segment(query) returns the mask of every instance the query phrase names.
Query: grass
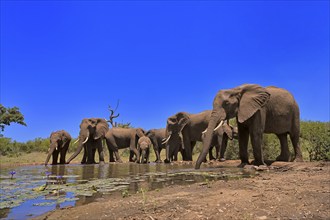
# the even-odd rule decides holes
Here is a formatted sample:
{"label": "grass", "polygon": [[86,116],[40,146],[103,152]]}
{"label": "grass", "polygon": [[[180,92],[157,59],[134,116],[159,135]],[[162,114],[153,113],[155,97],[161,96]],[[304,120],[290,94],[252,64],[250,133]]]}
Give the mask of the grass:
{"label": "grass", "polygon": [[[47,155],[47,153],[43,152],[35,152],[27,153],[21,152],[20,151],[19,156],[0,156],[0,167],[20,166],[21,165],[43,165],[46,159]],[[125,162],[128,162],[129,158],[129,152],[128,148],[124,149],[119,150],[119,154],[121,155],[121,159]],[[150,151],[149,160],[150,162],[154,162],[156,160],[156,156],[153,149],[151,147]],[[80,164],[83,154],[83,152],[79,152],[81,153],[70,163],[76,164]],[[163,148],[160,155],[163,162],[166,157],[166,150]],[[107,148],[105,151],[104,149],[105,157],[105,162],[108,163],[109,161],[109,154]],[[193,160],[196,161],[199,155],[199,153],[195,153],[193,156]],[[66,158],[67,160],[73,153],[74,152],[71,152],[67,153]],[[178,157],[178,161],[182,160],[181,154],[179,152]],[[98,163],[98,153],[96,153],[96,157],[95,158]],[[52,160],[52,158],[51,157],[48,164],[51,164]]]}
{"label": "grass", "polygon": [[[46,159],[47,155],[47,153],[41,152],[37,152],[27,153],[21,152],[19,156],[0,156],[0,167],[20,166],[21,165],[43,165]],[[128,155],[130,154],[125,153],[125,149],[121,150],[119,150],[119,152],[123,161],[126,162],[128,161]],[[82,158],[83,154],[83,152],[81,152],[71,163],[75,164],[79,164]],[[153,161],[157,160],[153,150],[150,153],[149,161],[153,162]],[[105,151],[105,162],[108,163],[109,161],[108,151]],[[161,153],[161,159],[164,160],[166,156],[165,155],[165,149],[163,149]],[[73,152],[66,154],[66,159],[68,159],[73,153]],[[96,161],[98,161],[98,153],[96,153]],[[51,157],[48,164],[51,164],[52,160],[52,158]]]}

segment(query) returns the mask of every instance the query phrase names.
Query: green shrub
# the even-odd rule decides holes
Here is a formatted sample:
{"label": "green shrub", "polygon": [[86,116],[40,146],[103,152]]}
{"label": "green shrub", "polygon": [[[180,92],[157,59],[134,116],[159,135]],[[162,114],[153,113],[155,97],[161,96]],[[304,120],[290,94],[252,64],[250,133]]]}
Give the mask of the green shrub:
{"label": "green shrub", "polygon": [[301,143],[303,151],[307,151],[309,156],[310,161],[326,160],[326,161],[330,160],[330,122],[307,121],[302,121],[301,124],[301,132],[300,136],[302,140]]}

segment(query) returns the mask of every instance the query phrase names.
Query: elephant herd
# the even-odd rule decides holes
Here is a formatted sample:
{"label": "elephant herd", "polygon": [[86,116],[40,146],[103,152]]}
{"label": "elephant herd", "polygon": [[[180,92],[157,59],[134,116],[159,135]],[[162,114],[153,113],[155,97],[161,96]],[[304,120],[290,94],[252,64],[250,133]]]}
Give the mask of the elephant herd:
{"label": "elephant herd", "polygon": [[[156,162],[161,162],[160,153],[162,149],[166,149],[166,158],[164,162],[176,161],[179,151],[184,161],[192,161],[192,152],[197,141],[203,142],[203,148],[196,162],[195,168],[199,169],[202,162],[206,161],[206,156],[209,152],[209,160],[217,159],[223,162],[228,139],[237,138],[239,143],[239,154],[242,166],[249,163],[247,146],[250,137],[254,158],[253,165],[264,165],[262,150],[263,133],[275,133],[280,140],[281,152],[276,159],[282,161],[291,161],[288,145],[287,135],[289,134],[295,153],[295,161],[303,161],[299,143],[300,121],[299,108],[291,93],[284,89],[272,86],[264,87],[254,84],[244,84],[231,89],[221,90],[216,94],[213,103],[213,109],[196,114],[192,114],[185,112],[179,112],[167,118],[166,128],[146,131],[141,128],[121,128],[117,127],[109,128],[108,122],[101,118],[91,118],[83,119],[80,125],[77,150],[65,161],[65,157],[71,140],[70,134],[63,130],[51,133],[49,151],[45,162],[45,166],[53,155],[53,164],[58,164],[58,155],[60,154],[60,164],[69,163],[84,149],[84,153],[81,163],[95,164],[95,154],[97,149],[100,163],[104,163],[103,141],[104,139],[109,151],[109,162],[122,162],[118,150],[124,148],[130,148],[129,162],[148,163],[150,148],[153,146],[156,157]],[[237,127],[232,127],[228,121],[232,118],[236,118]],[[212,148],[216,147],[216,158],[212,154]]]}

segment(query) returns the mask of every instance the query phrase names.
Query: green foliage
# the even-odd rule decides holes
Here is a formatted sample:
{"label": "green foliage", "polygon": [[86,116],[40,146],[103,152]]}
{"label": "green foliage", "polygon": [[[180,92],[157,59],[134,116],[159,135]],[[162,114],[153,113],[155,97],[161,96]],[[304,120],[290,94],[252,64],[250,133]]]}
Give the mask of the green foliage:
{"label": "green foliage", "polygon": [[24,117],[19,110],[19,108],[17,107],[9,108],[4,107],[1,103],[0,106],[0,128],[3,133],[5,126],[9,126],[12,123],[17,123],[22,125],[27,126],[25,122],[24,121]]}
{"label": "green foliage", "polygon": [[22,152],[28,153],[35,152],[47,152],[49,147],[50,143],[48,138],[45,139],[41,138],[37,138],[31,141],[28,141],[24,143],[20,142],[12,141],[10,138],[0,137],[0,155],[5,156],[15,157],[20,156]]}
{"label": "green foliage", "polygon": [[319,160],[330,160],[330,122],[321,122],[315,121],[317,122],[309,121],[302,121],[301,124],[301,132],[300,136],[302,141],[301,142],[302,148],[308,152],[309,157],[310,161]]}

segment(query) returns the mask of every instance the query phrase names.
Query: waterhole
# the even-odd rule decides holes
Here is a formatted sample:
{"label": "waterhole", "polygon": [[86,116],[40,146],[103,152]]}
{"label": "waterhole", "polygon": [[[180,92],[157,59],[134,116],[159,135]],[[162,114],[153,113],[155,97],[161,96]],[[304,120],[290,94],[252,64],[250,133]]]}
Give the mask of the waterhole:
{"label": "waterhole", "polygon": [[71,165],[37,166],[25,166],[5,169],[1,169],[0,176],[0,182],[1,186],[0,191],[1,198],[0,203],[0,215],[1,219],[26,219],[43,214],[54,209],[62,208],[68,206],[76,206],[92,202],[101,197],[115,197],[117,196],[126,197],[136,193],[159,189],[165,187],[172,185],[184,185],[199,182],[207,185],[210,181],[234,179],[248,177],[254,175],[253,171],[249,171],[237,168],[229,167],[225,167],[205,168],[198,170],[193,169],[191,164],[164,164],[154,163],[146,164],[124,163],[119,164]]}

